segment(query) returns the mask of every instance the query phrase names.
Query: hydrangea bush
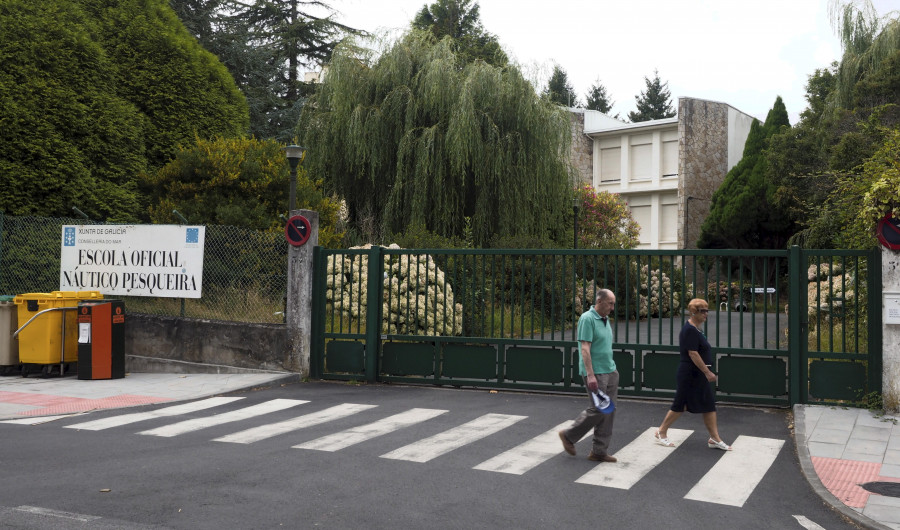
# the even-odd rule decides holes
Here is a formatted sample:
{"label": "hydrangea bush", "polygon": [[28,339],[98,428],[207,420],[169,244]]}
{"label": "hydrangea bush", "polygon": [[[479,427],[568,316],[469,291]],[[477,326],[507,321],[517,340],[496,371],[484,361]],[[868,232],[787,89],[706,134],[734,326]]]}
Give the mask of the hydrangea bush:
{"label": "hydrangea bush", "polygon": [[839,264],[832,265],[827,263],[819,266],[814,265],[808,268],[808,293],[807,304],[811,327],[815,326],[814,319],[818,311],[822,317],[829,318],[831,310],[842,310],[845,303],[849,303],[855,300],[855,293],[853,289],[854,280],[850,275],[845,273]]}
{"label": "hydrangea bush", "polygon": [[[384,257],[383,299],[381,332],[388,334],[423,335],[462,335],[463,311],[462,305],[455,302],[452,288],[445,280],[444,274],[431,257],[426,255],[390,255]],[[326,301],[346,320],[365,322],[367,306],[367,292],[368,267],[367,256],[328,256]],[[368,249],[372,245],[364,245],[353,249]],[[388,248],[399,249],[394,243]]]}
{"label": "hydrangea bush", "polygon": [[726,303],[730,303],[738,298],[740,290],[738,282],[733,282],[720,281],[716,282],[710,282],[707,287],[709,293],[713,295],[717,304]]}
{"label": "hydrangea bush", "polygon": [[644,265],[640,270],[639,317],[668,317],[679,314],[682,306],[681,293],[677,290],[673,291],[673,283],[668,275],[658,269],[650,269],[648,265]]}

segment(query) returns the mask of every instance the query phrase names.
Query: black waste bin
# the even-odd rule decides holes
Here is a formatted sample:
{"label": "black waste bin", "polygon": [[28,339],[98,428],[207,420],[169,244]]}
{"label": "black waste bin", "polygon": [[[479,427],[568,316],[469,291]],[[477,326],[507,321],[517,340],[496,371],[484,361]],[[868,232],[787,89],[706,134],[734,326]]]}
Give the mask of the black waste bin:
{"label": "black waste bin", "polygon": [[78,303],[78,354],[77,375],[78,379],[113,379],[125,377],[124,332],[125,315],[124,302],[117,300],[105,300],[99,301],[83,301]]}

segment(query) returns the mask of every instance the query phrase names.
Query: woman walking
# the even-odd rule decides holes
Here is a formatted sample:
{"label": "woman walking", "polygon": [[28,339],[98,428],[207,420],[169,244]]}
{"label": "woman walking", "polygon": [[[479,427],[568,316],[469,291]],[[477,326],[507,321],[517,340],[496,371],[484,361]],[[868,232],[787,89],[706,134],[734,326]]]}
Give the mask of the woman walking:
{"label": "woman walking", "polygon": [[667,447],[676,446],[667,438],[667,430],[681,415],[686,410],[691,413],[701,413],[709,435],[707,443],[709,448],[730,451],[731,447],[722,440],[718,432],[715,399],[710,383],[717,380],[717,376],[711,370],[712,362],[711,347],[701,328],[708,316],[708,303],[704,300],[694,298],[688,304],[690,317],[681,330],[679,336],[679,344],[681,357],[677,372],[676,393],[673,403],[660,426],[654,435],[657,443]]}

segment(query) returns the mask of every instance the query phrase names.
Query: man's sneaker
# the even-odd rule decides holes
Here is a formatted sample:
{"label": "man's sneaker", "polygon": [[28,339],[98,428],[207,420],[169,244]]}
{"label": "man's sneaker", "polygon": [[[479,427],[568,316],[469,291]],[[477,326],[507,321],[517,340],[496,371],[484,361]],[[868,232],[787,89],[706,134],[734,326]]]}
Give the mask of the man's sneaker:
{"label": "man's sneaker", "polygon": [[600,455],[591,452],[588,457],[588,460],[600,462],[605,462],[612,463],[617,462],[617,458],[606,454]]}
{"label": "man's sneaker", "polygon": [[558,433],[563,445],[565,451],[569,454],[574,456],[576,453],[575,445],[567,439],[564,429],[558,432]]}

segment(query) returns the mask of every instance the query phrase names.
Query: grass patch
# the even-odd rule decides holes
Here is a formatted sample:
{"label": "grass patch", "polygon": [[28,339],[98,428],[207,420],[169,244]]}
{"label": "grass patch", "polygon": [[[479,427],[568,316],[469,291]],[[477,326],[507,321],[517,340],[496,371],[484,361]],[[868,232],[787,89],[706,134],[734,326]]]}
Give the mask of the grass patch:
{"label": "grass patch", "polygon": [[574,326],[576,322],[557,322],[555,327],[546,316],[539,312],[531,310],[525,310],[521,307],[505,305],[501,307],[496,305],[485,313],[484,329],[489,333],[491,338],[514,338],[539,336],[555,330],[560,331]]}
{"label": "grass patch", "polygon": [[[486,337],[493,338],[507,338],[534,337],[549,333],[555,329],[558,332],[564,329],[571,329],[576,322],[568,322],[553,326],[545,316],[538,312],[507,305],[502,306],[496,305],[484,312],[483,328]],[[334,310],[330,304],[325,310],[325,333],[366,334],[366,322],[364,318],[354,318],[345,316],[341,311]]]}
{"label": "grass patch", "polygon": [[255,289],[235,289],[219,290],[215,292],[204,292],[203,297],[198,299],[136,297],[119,297],[125,302],[126,312],[216,320],[255,323],[283,323],[284,298],[275,299],[265,296]]}
{"label": "grass patch", "polygon": [[833,319],[830,327],[825,323],[819,328],[811,329],[808,335],[808,350],[833,353],[837,352],[858,353],[868,353],[868,326],[863,320],[855,324],[846,325],[843,320]]}

